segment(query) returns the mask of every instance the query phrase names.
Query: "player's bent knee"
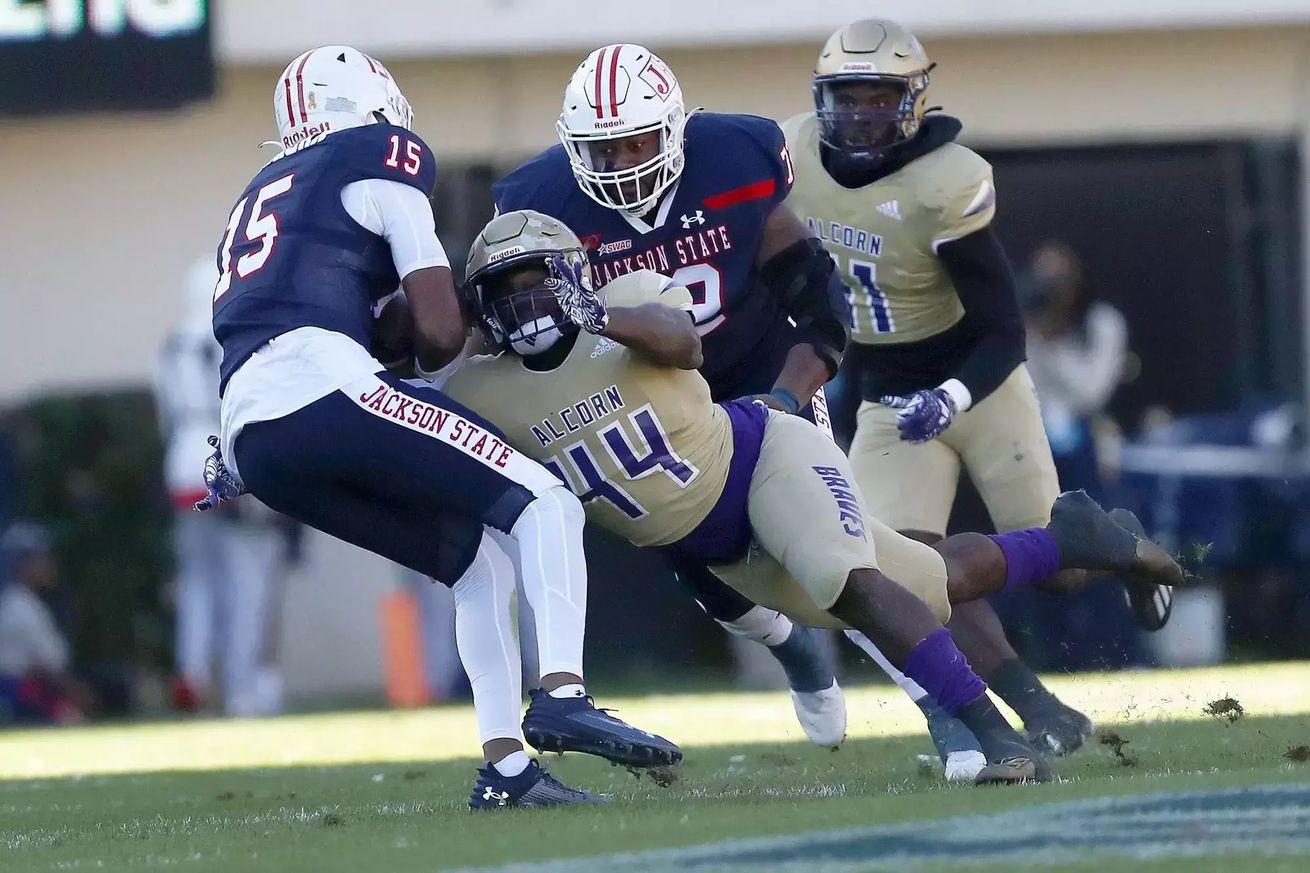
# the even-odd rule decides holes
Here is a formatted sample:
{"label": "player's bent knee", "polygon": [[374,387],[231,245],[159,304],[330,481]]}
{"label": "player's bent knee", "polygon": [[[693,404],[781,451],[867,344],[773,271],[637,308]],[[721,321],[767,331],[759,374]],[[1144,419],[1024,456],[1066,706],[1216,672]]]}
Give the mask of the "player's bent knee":
{"label": "player's bent knee", "polygon": [[878,572],[872,561],[828,553],[824,554],[812,554],[805,563],[806,569],[794,575],[797,581],[820,609],[828,612],[859,573]]}

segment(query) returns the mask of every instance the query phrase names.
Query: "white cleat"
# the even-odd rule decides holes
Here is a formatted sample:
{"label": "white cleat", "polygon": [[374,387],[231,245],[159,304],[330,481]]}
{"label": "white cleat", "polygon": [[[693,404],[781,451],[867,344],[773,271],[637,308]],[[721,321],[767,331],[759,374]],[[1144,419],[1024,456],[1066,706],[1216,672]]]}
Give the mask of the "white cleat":
{"label": "white cleat", "polygon": [[838,748],[846,737],[847,717],[845,696],[835,679],[830,687],[816,692],[798,692],[792,689],[791,694],[797,718],[810,741],[817,746],[834,749]]}
{"label": "white cleat", "polygon": [[971,750],[963,750],[949,753],[945,764],[945,779],[950,782],[962,781],[972,783],[987,764],[987,760],[981,751]]}

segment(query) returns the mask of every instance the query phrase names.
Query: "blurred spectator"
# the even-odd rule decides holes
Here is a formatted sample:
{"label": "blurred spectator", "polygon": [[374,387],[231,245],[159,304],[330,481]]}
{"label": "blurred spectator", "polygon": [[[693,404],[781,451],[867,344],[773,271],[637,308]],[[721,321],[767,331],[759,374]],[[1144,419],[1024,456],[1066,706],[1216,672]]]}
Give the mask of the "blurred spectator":
{"label": "blurred spectator", "polygon": [[3,429],[3,422],[0,422],[0,531],[6,530],[13,521],[18,487],[16,466],[12,449],[8,438]]}
{"label": "blurred spectator", "polygon": [[0,722],[50,724],[82,721],[87,692],[70,675],[70,646],[44,598],[58,582],[58,569],[52,551],[49,533],[41,526],[21,521],[9,527],[0,539],[0,559],[3,563],[0,592]]}
{"label": "blurred spectator", "polygon": [[1024,305],[1028,337],[1028,363],[1041,403],[1042,415],[1063,488],[1084,488],[1100,499],[1103,491],[1096,450],[1095,425],[1123,377],[1127,355],[1127,324],[1122,314],[1110,304],[1095,298],[1079,258],[1064,243],[1052,242],[1039,247],[1031,258]]}
{"label": "blurred spectator", "polygon": [[[212,257],[198,262],[185,277],[185,312],[162,349],[155,381],[158,415],[165,443],[164,479],[174,511],[173,542],[176,565],[176,670],[172,693],[176,707],[192,710],[220,701],[224,713],[241,716],[273,715],[282,709],[282,680],[271,645],[276,622],[277,580],[287,550],[284,520],[249,496],[204,514],[193,511],[194,502],[204,496],[203,465],[211,451],[206,438],[219,432],[219,365],[222,351],[211,330],[212,295],[218,276]],[[221,693],[212,676],[215,660],[221,666]]]}
{"label": "blurred spectator", "polygon": [[[1041,405],[1042,415],[1062,490],[1084,489],[1101,502],[1107,499],[1097,449],[1098,425],[1106,420],[1105,409],[1122,379],[1128,354],[1128,331],[1125,317],[1113,306],[1097,298],[1080,258],[1063,242],[1047,242],[1035,251],[1021,286],[1025,289],[1021,297],[1028,336],[1028,363]],[[1123,666],[1138,660],[1135,625],[1118,585],[1096,585],[1072,598],[1061,598],[1058,604],[1042,597],[1033,601],[1036,622],[1043,632],[1035,635],[1045,646],[1048,665],[1072,669]]]}

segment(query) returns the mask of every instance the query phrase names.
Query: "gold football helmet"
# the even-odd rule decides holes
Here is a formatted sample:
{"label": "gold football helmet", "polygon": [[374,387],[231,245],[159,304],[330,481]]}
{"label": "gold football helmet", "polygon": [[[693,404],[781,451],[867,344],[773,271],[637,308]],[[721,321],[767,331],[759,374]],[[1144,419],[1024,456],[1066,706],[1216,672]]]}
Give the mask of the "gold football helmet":
{"label": "gold football helmet", "polygon": [[926,94],[932,64],[917,37],[898,23],[884,19],[861,19],[840,29],[827,40],[815,65],[812,87],[822,143],[852,157],[875,157],[916,135],[926,112]]}
{"label": "gold football helmet", "polygon": [[[520,355],[536,354],[549,349],[562,337],[575,331],[576,327],[563,312],[545,280],[562,268],[577,276],[579,284],[587,290],[592,290],[590,270],[585,248],[574,232],[555,218],[533,210],[519,210],[498,215],[484,227],[470,247],[466,267],[465,291],[466,301],[488,338],[497,346],[510,348]],[[533,281],[521,282],[513,276],[525,267],[536,268]]]}

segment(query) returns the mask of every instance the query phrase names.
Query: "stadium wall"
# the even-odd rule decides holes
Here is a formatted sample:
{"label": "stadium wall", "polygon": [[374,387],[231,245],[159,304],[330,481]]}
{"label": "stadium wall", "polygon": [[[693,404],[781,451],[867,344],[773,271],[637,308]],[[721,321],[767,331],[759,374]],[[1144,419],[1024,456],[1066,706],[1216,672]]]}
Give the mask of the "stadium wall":
{"label": "stadium wall", "polygon": [[[0,406],[42,390],[143,383],[150,377],[159,343],[181,309],[180,277],[196,258],[213,251],[232,201],[263,159],[256,145],[272,136],[268,106],[278,67],[224,67],[216,101],[176,113],[4,120],[0,144],[0,264],[4,264],[0,296]],[[1273,28],[928,39],[927,48],[939,63],[931,101],[964,118],[969,142],[993,145],[1063,144],[1288,135],[1310,138],[1310,25]],[[507,162],[551,143],[561,88],[578,61],[577,53],[492,58],[463,57],[431,61],[407,60],[390,65],[416,109],[417,129],[447,162]],[[292,692],[365,691],[377,686],[380,654],[377,623],[353,618],[376,613],[376,597],[391,584],[390,569],[371,559],[315,539],[310,566],[288,589],[284,643]],[[749,48],[683,48],[662,52],[678,74],[690,105],[783,117],[809,108],[808,78],[817,43]],[[332,631],[336,659],[326,659],[318,645],[325,627]]]}

